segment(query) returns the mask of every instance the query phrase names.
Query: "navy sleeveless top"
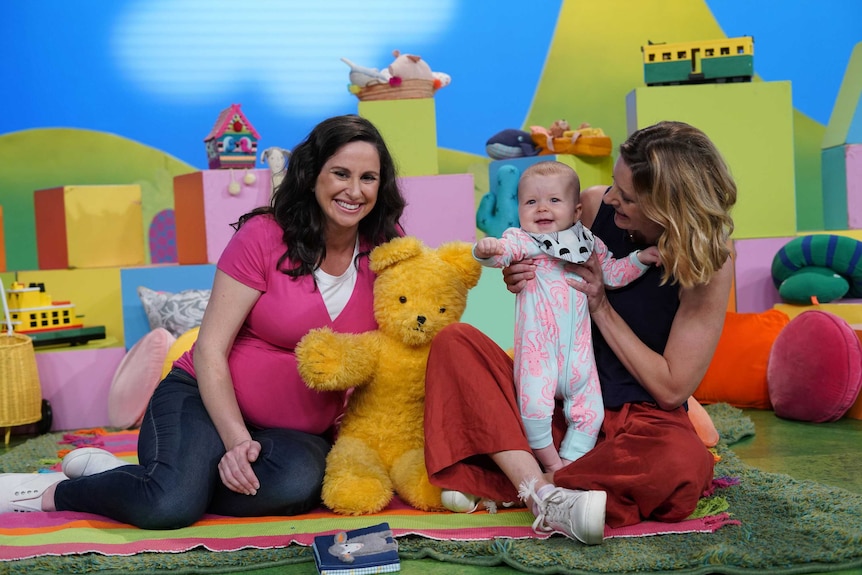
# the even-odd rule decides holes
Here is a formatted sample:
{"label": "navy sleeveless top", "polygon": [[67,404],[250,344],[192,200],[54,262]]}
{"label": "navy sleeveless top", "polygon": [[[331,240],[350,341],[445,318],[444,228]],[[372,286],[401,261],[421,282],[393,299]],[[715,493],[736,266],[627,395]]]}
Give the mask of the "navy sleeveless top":
{"label": "navy sleeveless top", "polygon": [[[672,322],[679,306],[679,286],[667,284],[660,287],[661,269],[652,265],[641,277],[624,287],[606,290],[607,300],[643,343],[659,354],[663,353],[670,331]],[[643,388],[627,370],[612,351],[597,327],[593,326],[593,343],[605,408],[617,408],[626,403],[637,402],[655,402],[654,398]],[[623,258],[636,249],[643,249],[649,246],[633,243],[629,236],[628,231],[618,228],[614,222],[614,208],[602,202],[591,229],[594,234],[603,240],[615,258]]]}

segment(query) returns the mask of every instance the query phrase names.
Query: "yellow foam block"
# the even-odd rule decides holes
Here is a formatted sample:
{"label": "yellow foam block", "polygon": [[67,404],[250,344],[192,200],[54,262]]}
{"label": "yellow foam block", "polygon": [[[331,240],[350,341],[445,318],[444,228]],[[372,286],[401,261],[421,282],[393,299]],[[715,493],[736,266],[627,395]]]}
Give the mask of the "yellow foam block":
{"label": "yellow foam block", "polygon": [[669,86],[637,88],[628,94],[626,99],[628,132],[668,119],[683,121],[702,129],[715,143],[727,161],[738,186],[737,203],[733,210],[735,239],[760,238],[794,235],[797,229],[796,212],[793,115],[790,81]]}
{"label": "yellow foam block", "polygon": [[106,338],[114,340],[118,346],[124,346],[123,312],[121,295],[120,268],[94,268],[90,269],[18,271],[17,280],[25,284],[34,283],[44,283],[46,293],[50,295],[53,301],[69,301],[75,305],[75,313],[82,316],[83,326],[105,326]]}
{"label": "yellow foam block", "polygon": [[541,156],[540,158],[557,160],[570,166],[577,172],[581,185],[582,190],[595,185],[611,185],[612,181],[614,160],[611,156],[601,157],[595,157],[577,156],[569,154],[559,154],[561,155]]}
{"label": "yellow foam block", "polygon": [[[862,393],[860,393],[859,397],[845,414],[845,417],[856,419],[862,419]],[[851,324],[856,333],[857,337],[862,341],[862,324]]]}
{"label": "yellow foam block", "polygon": [[8,288],[12,283],[15,279],[15,272],[2,271],[0,274],[0,278],[3,282],[3,286],[8,289]]}
{"label": "yellow foam block", "polygon": [[437,145],[435,100],[431,98],[370,101],[359,101],[358,114],[372,122],[380,132],[395,160],[399,176],[422,176],[439,174]]}
{"label": "yellow foam block", "polygon": [[35,218],[39,269],[84,268],[143,265],[145,261],[145,250],[142,217],[142,200],[140,185],[110,185],[70,186],[41,190],[34,192]]}
{"label": "yellow foam block", "polygon": [[862,303],[824,303],[817,305],[802,305],[783,303],[777,303],[773,307],[786,313],[792,319],[805,311],[814,310],[818,310],[830,313],[842,318],[849,324],[853,325],[858,324],[862,324]]}
{"label": "yellow foam block", "polygon": [[862,241],[862,229],[852,229],[848,230],[838,230],[816,231],[811,231],[799,232],[796,236],[819,235],[835,235],[852,238],[858,241]]}

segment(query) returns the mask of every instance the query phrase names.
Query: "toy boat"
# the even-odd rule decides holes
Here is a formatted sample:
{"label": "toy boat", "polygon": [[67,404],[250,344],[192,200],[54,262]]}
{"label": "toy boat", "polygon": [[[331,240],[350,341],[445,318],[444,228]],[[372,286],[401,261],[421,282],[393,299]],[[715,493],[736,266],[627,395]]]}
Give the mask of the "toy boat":
{"label": "toy boat", "polygon": [[105,339],[105,326],[86,327],[75,312],[75,305],[69,301],[53,301],[49,294],[45,293],[44,283],[31,283],[27,285],[14,281],[6,292],[11,325],[13,332],[27,335],[31,338],[34,346],[69,343],[73,345],[82,344],[94,339]]}

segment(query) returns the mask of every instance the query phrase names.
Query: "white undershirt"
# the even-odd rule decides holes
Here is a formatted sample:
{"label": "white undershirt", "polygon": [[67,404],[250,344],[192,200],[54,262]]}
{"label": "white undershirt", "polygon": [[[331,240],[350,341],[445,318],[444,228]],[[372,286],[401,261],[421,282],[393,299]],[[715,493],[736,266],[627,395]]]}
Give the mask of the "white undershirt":
{"label": "white undershirt", "polygon": [[314,271],[314,276],[330,317],[333,322],[345,307],[351,296],[356,282],[357,270],[355,263],[359,252],[359,243],[357,238],[352,261],[344,273],[338,276],[331,275],[318,268]]}

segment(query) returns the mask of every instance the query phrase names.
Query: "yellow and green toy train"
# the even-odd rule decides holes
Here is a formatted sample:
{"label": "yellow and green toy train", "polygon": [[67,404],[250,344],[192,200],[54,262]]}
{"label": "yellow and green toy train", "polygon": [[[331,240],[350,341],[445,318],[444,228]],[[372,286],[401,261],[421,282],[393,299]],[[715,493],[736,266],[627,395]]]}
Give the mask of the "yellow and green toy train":
{"label": "yellow and green toy train", "polygon": [[751,81],[753,73],[753,37],[745,36],[730,38],[690,42],[649,44],[642,47],[644,63],[644,82],[650,86]]}

